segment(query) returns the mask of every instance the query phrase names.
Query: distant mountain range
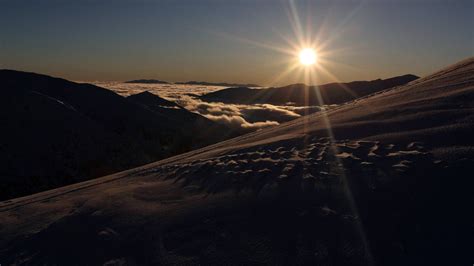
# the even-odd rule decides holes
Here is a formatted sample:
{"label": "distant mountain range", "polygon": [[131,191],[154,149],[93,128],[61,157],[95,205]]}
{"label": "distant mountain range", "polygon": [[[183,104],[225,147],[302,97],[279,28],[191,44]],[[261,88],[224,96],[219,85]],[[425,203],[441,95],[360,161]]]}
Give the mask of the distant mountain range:
{"label": "distant mountain range", "polygon": [[259,85],[255,84],[247,84],[229,83],[223,83],[225,82],[219,83],[212,82],[198,81],[188,81],[186,82],[175,82],[175,84],[194,85],[211,86],[215,86],[234,87],[238,86],[249,87],[260,87]]}
{"label": "distant mountain range", "polygon": [[220,82],[222,83],[216,82],[195,81],[177,82],[170,82],[154,79],[139,79],[135,80],[125,81],[124,83],[148,84],[170,84],[191,85],[212,86],[237,87],[260,87],[259,85],[255,84],[248,84],[230,83]]}
{"label": "distant mountain range", "polygon": [[169,84],[169,82],[153,79],[139,79],[135,80],[126,81],[123,83],[131,83],[148,84]]}
{"label": "distant mountain range", "polygon": [[2,126],[0,133],[0,158],[3,166],[0,172],[0,199],[15,197],[99,176],[105,175],[220,141],[237,135],[237,133],[223,126],[150,93],[145,92],[125,98],[109,90],[88,84],[80,84],[61,79],[38,74],[7,70],[0,70],[0,85],[2,89],[0,101],[0,122]]}
{"label": "distant mountain range", "polygon": [[299,106],[331,104],[338,104],[393,87],[402,85],[419,78],[410,74],[382,80],[380,79],[369,81],[357,81],[345,83],[332,83],[316,86],[308,86],[304,84],[294,84],[282,87],[263,89],[253,89],[243,86],[230,88],[209,93],[200,97],[203,101],[248,104],[264,103],[281,105],[290,103]]}

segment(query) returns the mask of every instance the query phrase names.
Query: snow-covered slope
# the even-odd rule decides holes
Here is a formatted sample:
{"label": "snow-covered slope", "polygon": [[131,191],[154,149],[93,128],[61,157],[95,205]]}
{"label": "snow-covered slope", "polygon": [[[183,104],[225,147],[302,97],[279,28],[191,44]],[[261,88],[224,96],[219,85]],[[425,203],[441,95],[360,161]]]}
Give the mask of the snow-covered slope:
{"label": "snow-covered slope", "polygon": [[358,265],[443,264],[472,263],[472,248],[474,244],[472,233],[473,215],[472,174],[474,162],[474,57],[408,84],[368,96],[329,110],[312,115],[121,173],[0,203],[0,243],[2,263],[37,264],[184,264],[234,264],[238,265],[261,264]]}

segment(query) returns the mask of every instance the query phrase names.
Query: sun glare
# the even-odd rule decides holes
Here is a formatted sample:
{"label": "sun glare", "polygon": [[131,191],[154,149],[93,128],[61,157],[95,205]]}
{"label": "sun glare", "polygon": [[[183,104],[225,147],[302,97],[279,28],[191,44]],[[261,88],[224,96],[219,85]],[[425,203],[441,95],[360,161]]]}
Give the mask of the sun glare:
{"label": "sun glare", "polygon": [[307,66],[315,64],[317,61],[317,55],[314,49],[309,48],[305,48],[299,52],[299,57],[300,63]]}

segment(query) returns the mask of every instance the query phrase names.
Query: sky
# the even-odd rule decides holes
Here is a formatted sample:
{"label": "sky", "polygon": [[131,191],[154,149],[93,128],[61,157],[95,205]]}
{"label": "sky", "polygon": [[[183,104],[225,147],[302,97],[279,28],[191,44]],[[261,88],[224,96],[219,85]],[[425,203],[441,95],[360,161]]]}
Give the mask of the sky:
{"label": "sky", "polygon": [[79,81],[104,81],[152,78],[170,81],[199,80],[217,82],[256,83],[266,86],[305,82],[302,66],[287,70],[298,61],[294,53],[309,45],[317,50],[320,60],[317,67],[312,68],[316,78],[311,82],[319,84],[336,81],[368,80],[410,73],[422,76],[463,59],[474,55],[474,1],[397,1],[393,0],[361,1],[238,0],[234,1],[216,0],[134,0],[0,0],[0,68],[37,72]]}

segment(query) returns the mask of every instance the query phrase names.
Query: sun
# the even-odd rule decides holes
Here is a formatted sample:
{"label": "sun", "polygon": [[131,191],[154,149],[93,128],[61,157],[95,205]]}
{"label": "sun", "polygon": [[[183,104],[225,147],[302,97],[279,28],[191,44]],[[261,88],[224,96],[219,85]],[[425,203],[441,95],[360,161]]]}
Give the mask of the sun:
{"label": "sun", "polygon": [[306,66],[314,65],[317,61],[317,54],[315,50],[311,48],[304,48],[306,49],[302,49],[299,53],[299,57],[300,63]]}

